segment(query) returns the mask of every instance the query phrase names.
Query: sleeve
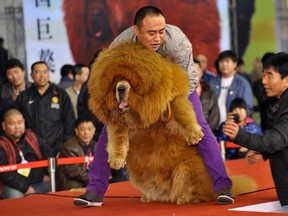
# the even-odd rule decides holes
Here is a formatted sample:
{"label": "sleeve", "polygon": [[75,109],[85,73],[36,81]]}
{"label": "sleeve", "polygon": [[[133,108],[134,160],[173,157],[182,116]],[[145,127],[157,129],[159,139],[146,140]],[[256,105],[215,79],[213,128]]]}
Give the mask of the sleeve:
{"label": "sleeve", "polygon": [[80,92],[78,96],[77,103],[77,113],[79,117],[83,111],[87,109],[88,109],[88,81],[84,81],[86,82],[82,85]]}
{"label": "sleeve", "polygon": [[[80,163],[77,164],[63,165],[61,167],[62,172],[64,172],[66,176],[72,179],[74,179],[85,184],[88,184],[89,180],[88,176],[88,172],[85,165],[86,164]],[[73,146],[66,145],[61,149],[59,157],[62,158],[76,157],[83,156],[80,152],[81,151],[83,151],[79,148],[75,148],[75,147],[74,143]]]}
{"label": "sleeve", "polygon": [[287,132],[283,131],[283,125],[282,125],[282,129],[278,127],[281,127],[280,125],[277,127],[275,127],[271,130],[267,131],[264,135],[252,134],[240,128],[237,136],[234,141],[236,143],[246,148],[261,152],[262,153],[272,154],[282,150],[287,147],[288,147],[288,136]]}
{"label": "sleeve", "polygon": [[228,136],[223,133],[223,128],[225,124],[225,122],[222,122],[218,128],[216,132],[216,135],[217,141],[229,141],[229,140]]}
{"label": "sleeve", "polygon": [[109,47],[117,45],[124,42],[132,41],[134,36],[134,27],[132,26],[130,27],[119,34],[112,42],[109,46]]}
{"label": "sleeve", "polygon": [[215,131],[219,123],[220,119],[219,107],[218,106],[217,97],[215,93],[211,90],[211,95],[209,107],[209,115],[207,119],[208,124],[209,124],[212,131],[212,132],[216,132]]}
{"label": "sleeve", "polygon": [[23,114],[24,108],[23,104],[24,96],[22,91],[19,96],[18,94],[18,96],[16,100],[16,108],[22,112]]}
{"label": "sleeve", "polygon": [[[20,192],[25,193],[28,189],[29,187],[28,178],[25,177],[17,173],[17,171],[13,171],[9,172],[6,172],[0,173],[0,180],[3,184],[16,189],[17,190],[22,191]],[[0,148],[0,166],[9,164],[8,163],[7,158],[5,150],[1,147]]]}
{"label": "sleeve", "polygon": [[243,87],[243,89],[244,91],[242,96],[245,101],[246,101],[247,105],[247,112],[248,116],[252,117],[253,107],[253,95],[251,86],[247,80],[243,80],[246,81],[243,83],[245,83]]}
{"label": "sleeve", "polygon": [[173,49],[171,55],[175,56],[174,57],[173,61],[181,66],[184,71],[186,71],[189,77],[189,92],[192,93],[198,86],[198,74],[196,69],[194,65],[192,50],[192,45],[186,36],[179,42],[177,48],[176,45],[174,51]]}
{"label": "sleeve", "polygon": [[74,132],[75,116],[71,100],[67,93],[66,93],[65,90],[61,91],[63,95],[62,106],[62,117],[64,136],[64,142],[73,136]]}

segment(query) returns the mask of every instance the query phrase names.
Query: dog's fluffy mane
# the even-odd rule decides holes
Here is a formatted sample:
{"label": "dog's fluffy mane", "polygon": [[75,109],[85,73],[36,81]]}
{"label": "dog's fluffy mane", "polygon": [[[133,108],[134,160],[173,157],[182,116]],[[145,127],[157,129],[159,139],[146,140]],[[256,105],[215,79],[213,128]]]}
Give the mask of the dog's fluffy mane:
{"label": "dog's fluffy mane", "polygon": [[[112,122],[116,119],[126,127],[133,128],[145,128],[157,121],[167,108],[168,103],[176,96],[183,95],[188,96],[188,76],[179,66],[164,58],[156,52],[150,51],[139,44],[131,42],[127,42],[109,48],[102,51],[92,65],[92,69],[91,76],[89,80],[88,88],[90,95],[89,105],[99,119],[105,123]],[[131,86],[129,101],[130,112],[120,112],[117,101],[115,95],[116,84],[122,80],[127,80]],[[177,79],[173,79],[173,76],[177,76]],[[162,73],[164,69],[165,74]]]}

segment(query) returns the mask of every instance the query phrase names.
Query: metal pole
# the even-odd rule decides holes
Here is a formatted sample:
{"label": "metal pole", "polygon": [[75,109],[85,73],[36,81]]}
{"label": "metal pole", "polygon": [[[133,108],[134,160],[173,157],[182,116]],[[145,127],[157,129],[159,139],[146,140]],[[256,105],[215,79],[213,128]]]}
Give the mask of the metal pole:
{"label": "metal pole", "polygon": [[227,160],[226,159],[226,148],[225,141],[221,140],[220,143],[220,148],[223,161]]}
{"label": "metal pole", "polygon": [[56,192],[56,174],[55,176],[56,170],[56,161],[55,157],[52,157],[48,158],[48,170],[50,178],[51,190],[51,192]]}

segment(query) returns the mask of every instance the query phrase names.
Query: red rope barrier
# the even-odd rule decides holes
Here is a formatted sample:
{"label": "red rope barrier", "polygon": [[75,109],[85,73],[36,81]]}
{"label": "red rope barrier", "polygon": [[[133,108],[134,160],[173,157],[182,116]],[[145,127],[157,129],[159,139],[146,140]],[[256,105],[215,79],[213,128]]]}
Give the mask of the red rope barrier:
{"label": "red rope barrier", "polygon": [[[9,172],[14,171],[19,169],[28,168],[33,168],[48,167],[48,160],[43,160],[39,161],[31,162],[24,164],[12,164],[0,166],[0,173],[5,172]],[[85,157],[62,158],[58,158],[57,160],[57,164],[60,165],[72,164],[81,163],[93,162],[93,157],[83,156]]]}

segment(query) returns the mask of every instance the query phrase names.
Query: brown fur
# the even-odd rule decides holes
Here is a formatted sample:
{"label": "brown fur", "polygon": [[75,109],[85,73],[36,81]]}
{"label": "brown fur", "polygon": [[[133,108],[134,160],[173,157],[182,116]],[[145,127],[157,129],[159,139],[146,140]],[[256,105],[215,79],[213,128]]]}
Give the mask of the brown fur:
{"label": "brown fur", "polygon": [[[192,145],[197,143],[204,136],[197,122],[193,108],[188,98],[188,78],[186,73],[177,65],[157,54],[144,48],[140,45],[132,43],[126,43],[105,50],[101,53],[92,67],[92,71],[88,86],[90,95],[89,106],[99,119],[107,124],[108,140],[107,148],[108,154],[108,161],[112,168],[119,169],[127,163],[131,183],[143,193],[142,202],[148,202],[155,201],[170,202],[179,204],[194,203],[213,200],[216,198],[210,177],[199,154],[197,147]],[[169,112],[168,106],[172,107]],[[170,120],[167,124],[165,120]]]}

